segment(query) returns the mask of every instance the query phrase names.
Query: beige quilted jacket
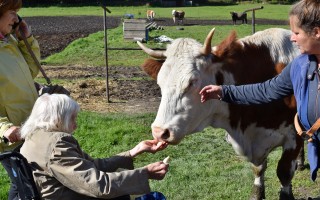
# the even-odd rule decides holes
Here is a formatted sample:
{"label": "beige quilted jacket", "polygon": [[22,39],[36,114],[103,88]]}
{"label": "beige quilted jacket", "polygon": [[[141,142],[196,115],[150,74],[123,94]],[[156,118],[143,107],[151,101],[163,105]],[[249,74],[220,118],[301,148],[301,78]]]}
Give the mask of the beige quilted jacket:
{"label": "beige quilted jacket", "polygon": [[[76,139],[71,134],[59,132],[46,132],[41,130],[36,132],[28,139],[24,143],[21,149],[21,153],[27,158],[33,169],[33,174],[37,185],[43,199],[51,199],[68,200],[75,199],[80,200],[94,198],[108,199],[128,194],[135,195],[149,193],[150,191],[147,172],[145,168],[133,169],[133,160],[130,156],[128,151],[109,158],[99,159],[94,159],[82,151]],[[114,172],[120,169],[132,169],[130,170],[125,170]]]}

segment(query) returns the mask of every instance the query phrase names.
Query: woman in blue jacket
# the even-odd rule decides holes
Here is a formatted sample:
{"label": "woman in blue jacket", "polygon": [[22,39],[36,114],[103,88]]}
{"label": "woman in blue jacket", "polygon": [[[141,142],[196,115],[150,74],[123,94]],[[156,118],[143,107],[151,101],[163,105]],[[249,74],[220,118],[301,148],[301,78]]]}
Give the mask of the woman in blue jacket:
{"label": "woman in blue jacket", "polygon": [[[229,85],[209,85],[204,87],[200,92],[201,102],[204,102],[210,99],[219,99],[229,103],[246,104],[259,104],[266,103],[283,98],[290,95],[294,94],[297,102],[297,110],[300,122],[305,130],[308,130],[316,121],[320,116],[320,0],[301,0],[293,5],[289,13],[290,28],[292,32],[291,41],[296,43],[300,50],[301,54],[296,58],[277,76],[262,83],[252,84],[239,86]],[[319,167],[318,156],[320,148],[320,136],[319,131],[313,135],[313,141],[308,143],[308,156],[310,164],[311,176],[312,180],[316,180],[316,174]]]}

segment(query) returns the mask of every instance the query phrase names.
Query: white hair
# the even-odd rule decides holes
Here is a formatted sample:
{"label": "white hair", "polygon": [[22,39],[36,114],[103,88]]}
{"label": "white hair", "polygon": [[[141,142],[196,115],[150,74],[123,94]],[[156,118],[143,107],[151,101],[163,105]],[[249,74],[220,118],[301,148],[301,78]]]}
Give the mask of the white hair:
{"label": "white hair", "polygon": [[31,136],[36,130],[43,129],[50,132],[55,131],[71,133],[70,123],[72,122],[71,117],[79,112],[80,108],[77,102],[68,96],[63,94],[44,94],[37,99],[30,115],[26,122],[23,125],[20,132],[22,138],[27,138]]}

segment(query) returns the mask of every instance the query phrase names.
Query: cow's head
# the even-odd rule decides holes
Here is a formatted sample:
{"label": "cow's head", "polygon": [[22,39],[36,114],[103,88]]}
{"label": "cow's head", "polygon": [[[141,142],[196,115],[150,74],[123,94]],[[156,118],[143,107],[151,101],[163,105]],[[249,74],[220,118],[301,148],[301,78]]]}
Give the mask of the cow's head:
{"label": "cow's head", "polygon": [[156,79],[161,89],[162,98],[156,118],[152,125],[152,130],[154,138],[166,141],[172,144],[177,144],[183,139],[185,135],[193,133],[201,130],[208,125],[205,119],[208,119],[209,110],[213,108],[213,104],[201,103],[200,101],[199,92],[204,85],[215,83],[215,77],[212,77],[212,72],[218,68],[212,68],[212,61],[215,57],[212,53],[211,42],[214,32],[213,28],[208,35],[203,46],[193,39],[187,38],[176,39],[168,46],[166,51],[154,51],[146,47],[138,42],[139,46],[148,54],[161,60],[157,60],[149,59],[143,64],[142,68],[151,76]]}

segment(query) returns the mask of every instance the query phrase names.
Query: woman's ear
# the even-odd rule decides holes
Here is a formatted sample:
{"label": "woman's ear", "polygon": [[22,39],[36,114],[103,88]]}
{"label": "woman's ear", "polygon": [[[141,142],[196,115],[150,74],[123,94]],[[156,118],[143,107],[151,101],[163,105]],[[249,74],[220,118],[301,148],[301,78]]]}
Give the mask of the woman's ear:
{"label": "woman's ear", "polygon": [[314,30],[315,36],[319,41],[320,39],[320,27],[315,27]]}

